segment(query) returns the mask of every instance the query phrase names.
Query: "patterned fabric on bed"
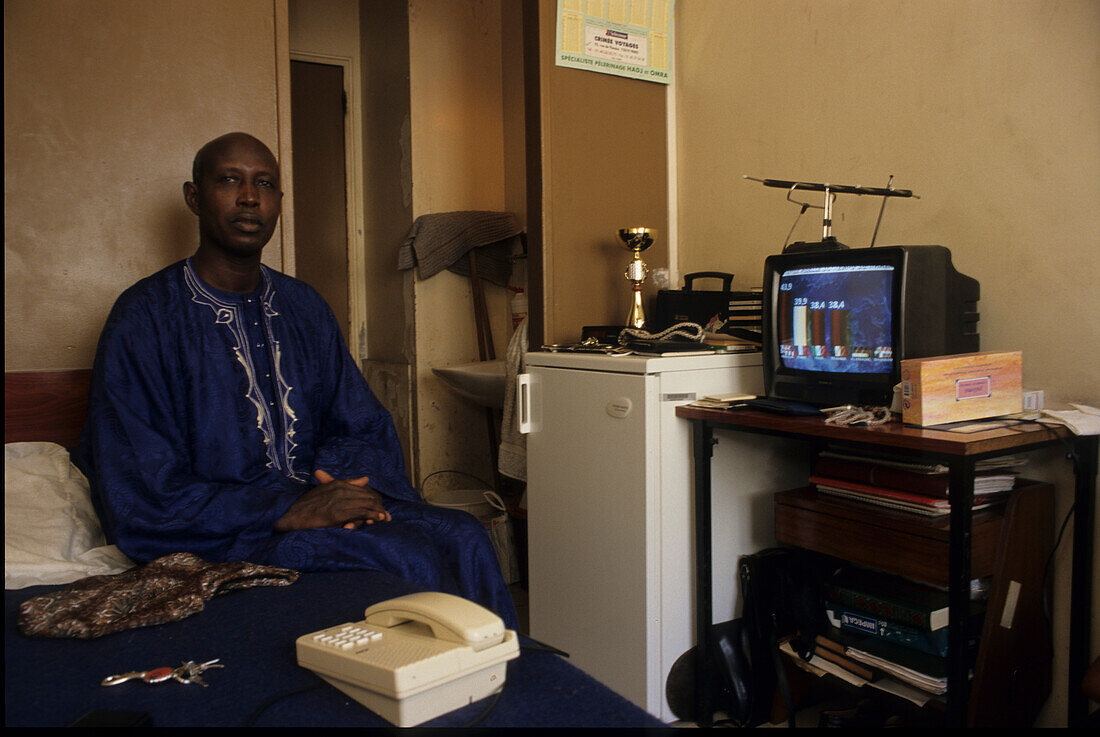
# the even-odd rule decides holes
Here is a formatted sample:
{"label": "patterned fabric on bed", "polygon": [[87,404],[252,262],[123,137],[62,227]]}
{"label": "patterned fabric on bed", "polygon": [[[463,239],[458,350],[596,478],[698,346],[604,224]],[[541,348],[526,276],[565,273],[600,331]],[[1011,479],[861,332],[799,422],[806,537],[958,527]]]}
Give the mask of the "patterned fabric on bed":
{"label": "patterned fabric on bed", "polygon": [[202,610],[209,598],[238,589],[260,586],[286,586],[295,582],[299,574],[295,571],[246,563],[208,563],[189,553],[176,553],[116,575],[93,576],[81,579],[62,589],[29,599],[20,606],[18,624],[20,631],[26,636],[92,638],[123,630],[180,620]]}

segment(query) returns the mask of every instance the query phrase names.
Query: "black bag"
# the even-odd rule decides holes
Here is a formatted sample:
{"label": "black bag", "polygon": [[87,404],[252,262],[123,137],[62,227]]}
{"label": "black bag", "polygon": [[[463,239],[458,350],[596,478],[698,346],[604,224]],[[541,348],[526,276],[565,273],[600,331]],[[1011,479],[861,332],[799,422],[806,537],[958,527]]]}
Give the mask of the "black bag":
{"label": "black bag", "polygon": [[725,676],[730,695],[729,713],[731,720],[742,726],[755,726],[769,721],[775,692],[778,685],[786,703],[789,725],[794,727],[794,708],[780,659],[778,639],[791,635],[791,647],[801,657],[808,660],[814,649],[814,638],[826,629],[824,598],[821,583],[827,571],[827,562],[811,553],[794,548],[771,548],[740,558],[739,575],[743,604],[742,626],[730,630],[731,637],[719,637],[718,644],[725,657],[718,662]]}
{"label": "black bag", "polygon": [[[669,672],[666,683],[666,699],[673,714],[680,720],[691,722],[701,721],[698,712],[696,674],[698,663],[698,651],[696,647],[691,647],[675,661]],[[712,661],[716,669],[725,672],[729,669],[739,673],[749,673],[741,644],[742,619],[711,625]],[[741,726],[745,720],[741,705],[748,703],[744,679],[740,678],[732,679],[714,677],[711,684],[711,703],[714,709],[727,712],[732,723]]]}
{"label": "black bag", "polygon": [[[733,273],[705,271],[691,273],[684,276],[684,286],[678,290],[658,290],[654,331],[664,330],[677,323],[688,322],[698,324],[705,327],[712,318],[717,317],[724,319],[729,314]],[[693,289],[693,281],[698,278],[714,278],[722,280],[722,289],[718,291],[706,291]]]}
{"label": "black bag", "polygon": [[[822,584],[831,569],[828,559],[803,550],[792,548],[771,548],[740,558],[738,570],[743,604],[742,618],[710,626],[715,668],[723,675],[713,681],[713,704],[717,710],[725,711],[731,724],[740,727],[754,727],[770,721],[774,695],[778,686],[786,703],[789,725],[794,727],[794,708],[780,659],[778,639],[794,634],[791,644],[796,653],[807,660],[812,653],[816,635],[826,631],[825,603]],[[697,721],[695,698],[696,648],[691,648],[672,665],[666,686],[666,697],[673,713],[681,720]]]}

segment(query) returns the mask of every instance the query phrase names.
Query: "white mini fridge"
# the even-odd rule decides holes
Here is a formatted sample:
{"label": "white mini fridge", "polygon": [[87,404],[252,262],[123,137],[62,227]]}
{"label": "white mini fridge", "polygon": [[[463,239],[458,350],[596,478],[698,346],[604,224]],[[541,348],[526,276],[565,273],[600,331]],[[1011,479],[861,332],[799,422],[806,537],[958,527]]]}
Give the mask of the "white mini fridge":
{"label": "white mini fridge", "polygon": [[[542,352],[525,354],[527,372],[519,377],[519,421],[527,436],[527,496],[530,636],[568,652],[572,663],[664,721],[675,720],[665,698],[666,678],[674,662],[695,644],[692,439],[690,422],[675,416],[675,407],[710,394],[733,392],[761,393],[763,376],[760,353],[651,357]],[[772,497],[776,490],[806,483],[805,454],[789,453],[790,441],[720,432],[713,462],[714,623],[741,616],[736,583],[737,557],[774,545]]]}

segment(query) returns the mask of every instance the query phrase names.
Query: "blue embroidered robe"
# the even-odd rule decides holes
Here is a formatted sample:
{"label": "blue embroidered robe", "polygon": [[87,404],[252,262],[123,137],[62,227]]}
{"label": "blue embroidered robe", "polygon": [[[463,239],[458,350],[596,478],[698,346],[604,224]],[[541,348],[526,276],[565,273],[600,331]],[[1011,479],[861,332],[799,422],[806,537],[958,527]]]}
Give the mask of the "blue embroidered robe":
{"label": "blue embroidered robe", "polygon": [[[202,282],[185,259],[141,281],[122,294],[109,315],[97,349],[87,423],[75,459],[86,472],[107,537],[136,562],[186,550],[211,561],[247,561],[302,570],[382,570],[433,589],[464,596],[495,610],[514,629],[516,616],[491,543],[481,522],[469,514],[427,505],[408,481],[392,417],[374,396],[351,358],[332,312],[322,298],[305,283],[263,266],[259,289],[245,294],[224,292]],[[298,497],[315,485],[314,471],[321,468],[337,478],[369,477],[369,486],[381,493],[393,520],[356,529],[324,528],[278,533],[272,527]]]}

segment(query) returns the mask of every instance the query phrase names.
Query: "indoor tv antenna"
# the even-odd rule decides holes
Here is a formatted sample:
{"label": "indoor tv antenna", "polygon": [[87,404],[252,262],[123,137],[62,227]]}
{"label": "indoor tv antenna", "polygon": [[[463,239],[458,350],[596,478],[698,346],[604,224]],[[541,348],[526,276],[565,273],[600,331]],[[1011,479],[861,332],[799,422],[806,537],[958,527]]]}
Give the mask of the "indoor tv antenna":
{"label": "indoor tv antenna", "polygon": [[[911,190],[895,189],[892,186],[893,175],[891,175],[885,188],[857,186],[758,178],[746,175],[742,178],[760,182],[766,186],[788,190],[787,198],[789,202],[800,205],[801,209],[787,237],[787,242],[800,217],[808,208],[820,208],[824,209],[822,241],[816,242],[799,242],[788,244],[785,240],[783,253],[848,249],[846,245],[838,241],[832,234],[832,205],[837,194],[849,194],[879,196],[883,198],[870,247],[874,246],[887,198],[894,197],[917,197]],[[792,199],[792,195],[797,190],[824,192],[824,205],[817,205]]]}

